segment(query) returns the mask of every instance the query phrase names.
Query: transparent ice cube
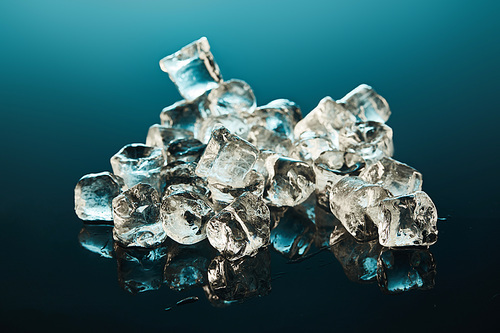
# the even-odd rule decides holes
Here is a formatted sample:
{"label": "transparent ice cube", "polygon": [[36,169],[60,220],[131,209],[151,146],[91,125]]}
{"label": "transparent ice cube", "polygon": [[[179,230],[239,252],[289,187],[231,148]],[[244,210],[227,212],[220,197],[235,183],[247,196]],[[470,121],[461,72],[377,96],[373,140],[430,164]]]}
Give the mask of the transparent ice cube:
{"label": "transparent ice cube", "polygon": [[241,114],[252,113],[256,107],[256,100],[252,89],[247,83],[241,80],[234,79],[221,83],[218,87],[212,89],[206,93],[206,97],[200,101],[199,109],[204,118],[213,117],[230,114]]}
{"label": "transparent ice cube", "polygon": [[218,83],[222,81],[222,76],[210,50],[210,46],[206,37],[203,37],[185,46],[178,51],[160,60],[160,66],[163,71],[168,73],[170,78],[176,85],[180,93],[186,100],[191,101],[195,99],[206,91],[213,88],[217,87]]}
{"label": "transparent ice cube", "polygon": [[361,121],[374,121],[384,123],[389,119],[391,112],[387,101],[373,90],[373,88],[365,84],[361,84],[350,92],[340,100],[337,102],[342,104],[350,111]]}
{"label": "transparent ice cube", "polygon": [[142,183],[132,187],[118,196],[113,201],[113,209],[114,225],[113,236],[115,240],[127,247],[133,247],[131,246],[150,248],[157,246],[165,241],[167,236],[159,220],[160,202],[160,197],[156,189],[147,184]]}
{"label": "transparent ice cube", "polygon": [[112,211],[112,200],[121,193],[124,183],[121,177],[113,175],[109,172],[100,172],[102,173],[89,174],[82,177],[78,182],[75,188],[74,193],[75,211],[78,217],[83,220],[100,220],[109,221],[113,220]]}

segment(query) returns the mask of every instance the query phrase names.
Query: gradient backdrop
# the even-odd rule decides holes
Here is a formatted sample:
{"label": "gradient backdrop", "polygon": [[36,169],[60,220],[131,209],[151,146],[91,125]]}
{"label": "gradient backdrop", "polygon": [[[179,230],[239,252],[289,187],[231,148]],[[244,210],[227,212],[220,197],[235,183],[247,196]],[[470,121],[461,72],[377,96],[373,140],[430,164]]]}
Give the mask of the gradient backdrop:
{"label": "gradient backdrop", "polygon": [[[132,1],[2,0],[0,4],[0,96],[2,151],[0,205],[0,237],[4,249],[0,275],[0,329],[47,331],[137,329],[164,331],[220,330],[247,331],[289,331],[423,330],[485,328],[500,310],[499,227],[498,155],[500,26],[498,1],[293,1]],[[174,85],[159,67],[158,60],[201,36],[207,36],[224,78],[242,78],[252,86],[260,105],[280,97],[295,100],[307,114],[326,94],[338,99],[360,83],[368,83],[389,101],[393,114],[388,123],[394,130],[396,158],[417,168],[424,176],[424,189],[434,199],[441,217],[450,217],[439,225],[441,238],[432,249],[438,265],[436,288],[428,292],[415,292],[391,297],[382,295],[376,287],[350,283],[330,252],[315,261],[293,265],[275,264],[289,273],[274,283],[271,295],[225,309],[214,309],[204,300],[169,313],[162,309],[183,296],[165,289],[136,296],[128,295],[117,286],[115,264],[80,248],[76,238],[82,224],[73,213],[73,188],[79,178],[86,173],[110,170],[109,158],[125,144],[144,141],[149,125],[159,122],[161,108],[180,99]]]}

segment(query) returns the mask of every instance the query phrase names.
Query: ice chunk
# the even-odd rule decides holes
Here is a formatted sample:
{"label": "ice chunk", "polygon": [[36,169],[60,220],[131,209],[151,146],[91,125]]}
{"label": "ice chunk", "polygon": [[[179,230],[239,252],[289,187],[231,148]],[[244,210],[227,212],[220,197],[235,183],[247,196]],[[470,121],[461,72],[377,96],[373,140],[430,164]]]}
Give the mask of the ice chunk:
{"label": "ice chunk", "polygon": [[181,291],[194,287],[203,285],[207,283],[207,273],[208,267],[216,252],[210,245],[208,241],[204,241],[193,245],[188,245],[172,244],[169,248],[168,260],[164,272],[165,282],[172,290]]}
{"label": "ice chunk", "polygon": [[119,177],[114,175],[109,172],[100,172],[102,173],[89,174],[82,177],[78,182],[75,188],[74,193],[75,211],[78,217],[83,220],[101,220],[110,221],[113,219],[112,212],[112,200],[121,193],[122,188],[124,184],[123,180]]}
{"label": "ice chunk", "polygon": [[287,211],[276,226],[271,231],[270,241],[274,249],[288,259],[297,259],[307,254],[313,243],[316,229],[312,221],[292,208]]}
{"label": "ice chunk", "polygon": [[339,147],[332,142],[328,137],[316,135],[317,134],[310,132],[306,132],[299,140],[295,142],[295,146],[291,152],[290,156],[297,159],[311,163],[316,159],[317,159],[322,152],[332,150],[338,150]]}
{"label": "ice chunk", "polygon": [[195,173],[196,163],[190,162],[177,161],[168,164],[162,168],[161,175],[162,178],[165,183],[165,190],[172,185],[183,184],[195,184],[201,187],[206,187],[207,185],[206,181],[199,177]]}
{"label": "ice chunk", "polygon": [[114,225],[113,236],[115,240],[128,247],[134,246],[141,247],[154,247],[164,242],[167,236],[159,220],[160,202],[160,197],[156,189],[147,184],[138,184],[116,197],[113,201],[113,207]]}
{"label": "ice chunk", "polygon": [[316,193],[319,205],[329,208],[329,195],[331,187],[337,183],[342,178],[348,176],[357,176],[364,167],[365,166],[365,162],[363,158],[356,154],[336,151],[325,151],[314,161],[313,166],[316,176]]}
{"label": "ice chunk", "polygon": [[193,139],[179,139],[171,142],[167,149],[167,159],[168,163],[176,161],[193,162],[197,162],[200,158],[204,151],[206,147],[206,145],[196,139],[192,138]]}
{"label": "ice chunk", "polygon": [[380,185],[390,191],[393,196],[398,196],[405,195],[422,190],[422,174],[413,168],[405,164],[390,158],[385,157],[375,163],[365,168],[359,175],[363,179],[367,182]]}
{"label": "ice chunk", "polygon": [[200,120],[196,123],[195,130],[195,137],[199,140],[204,143],[208,142],[211,136],[212,131],[217,128],[221,126],[225,127],[232,133],[246,140],[250,128],[246,122],[242,117],[237,114],[226,114],[219,116],[215,117],[211,117],[204,119]]}
{"label": "ice chunk", "polygon": [[219,127],[213,131],[209,142],[204,153],[201,158],[196,169],[196,174],[201,177],[207,177],[210,183],[217,183],[229,185],[236,187],[245,187],[245,178],[247,174],[252,168],[257,158],[259,151],[251,144],[235,135],[231,134],[225,127]]}
{"label": "ice chunk", "polygon": [[434,244],[437,240],[437,211],[434,204],[428,195],[425,192],[419,191],[412,194],[403,196],[388,198],[381,202],[382,209],[377,210],[374,220],[378,225],[379,231],[379,240],[382,245],[388,247],[411,246],[425,246]]}
{"label": "ice chunk", "polygon": [[364,182],[360,177],[345,177],[338,181],[332,188],[330,192],[330,208],[332,212],[341,222],[350,234],[360,241],[368,241],[377,238],[377,228],[374,220],[374,214],[378,214],[380,209],[380,202],[391,195],[388,191],[377,185],[371,184]]}
{"label": "ice chunk", "polygon": [[263,127],[259,126],[253,126],[250,130],[248,134],[248,138],[249,142],[253,144],[260,149],[267,150],[272,150],[278,153],[283,156],[289,156],[293,150],[294,146],[291,140],[287,138],[280,135],[276,134],[276,132],[270,131]]}
{"label": "ice chunk", "polygon": [[220,184],[216,183],[209,183],[208,186],[212,194],[212,201],[218,206],[224,206],[232,202],[236,198],[240,196],[244,193],[249,192],[253,193],[256,197],[262,197],[264,191],[265,181],[264,177],[260,174],[254,170],[250,170],[250,172],[246,175],[245,180],[245,186],[241,187],[233,187],[229,185]]}
{"label": "ice chunk", "polygon": [[128,248],[124,248],[115,243],[114,249],[116,254],[118,270],[118,281],[120,286],[125,290],[133,294],[159,289],[163,281],[163,270],[167,257],[167,249],[164,247],[158,247],[154,249]]}
{"label": "ice chunk", "polygon": [[377,94],[373,88],[365,84],[361,84],[350,92],[340,100],[337,102],[345,105],[345,107],[355,115],[360,121],[374,121],[384,123],[389,119],[391,112],[387,101],[381,96]]}
{"label": "ice chunk", "polygon": [[433,256],[429,250],[424,248],[406,249],[396,249],[384,248],[380,254],[377,264],[377,277],[378,283],[382,291],[391,294],[399,293],[416,289],[425,290],[432,289],[435,283],[434,281],[436,273],[436,265]]}
{"label": "ice chunk", "polygon": [[360,283],[374,282],[376,280],[377,270],[377,261],[382,248],[377,239],[367,242],[359,242],[346,232],[338,241],[331,245],[331,249],[337,259],[342,266],[345,273],[349,280]]}
{"label": "ice chunk", "polygon": [[208,277],[209,285],[205,290],[210,301],[214,306],[222,306],[226,304],[241,302],[251,297],[267,295],[271,290],[271,257],[268,249],[262,249],[253,257],[245,257],[236,261],[230,261],[221,256],[219,256],[213,259],[208,269]]}
{"label": "ice chunk", "polygon": [[271,205],[280,206],[295,206],[305,201],[311,194],[314,190],[316,180],[313,168],[304,162],[285,157],[278,157],[277,159],[273,158],[266,160],[266,166],[269,176],[269,180],[265,190],[264,197]]}
{"label": "ice chunk", "polygon": [[200,102],[202,97],[192,102],[188,102],[184,100],[179,101],[169,106],[164,108],[160,114],[161,124],[165,126],[174,128],[187,130],[193,132],[195,131],[195,125],[197,121],[201,120],[201,115],[199,111],[198,106]]}
{"label": "ice chunk", "polygon": [[263,110],[267,110],[269,112],[277,112],[278,110],[286,114],[291,120],[293,126],[302,119],[302,113],[300,107],[294,102],[287,99],[278,99],[274,100],[263,106],[261,106],[257,109]]}
{"label": "ice chunk", "polygon": [[112,233],[113,227],[109,225],[84,224],[84,225],[79,234],[78,239],[82,247],[91,252],[99,254],[102,257],[109,258],[113,258],[114,253],[113,244],[113,238]]}
{"label": "ice chunk", "polygon": [[342,104],[337,104],[331,97],[327,96],[321,100],[316,108],[315,108],[300,121],[295,125],[294,132],[296,138],[302,137],[304,133],[314,133],[319,136],[327,136],[334,145],[338,147],[338,131],[344,127],[353,125],[356,121],[355,116],[344,108]]}
{"label": "ice chunk", "polygon": [[125,146],[111,158],[111,162],[113,173],[123,179],[126,187],[130,188],[137,184],[142,183],[149,184],[158,190],[162,189],[160,175],[161,167],[164,165],[165,159],[163,155],[163,149],[156,147],[152,147],[142,144],[130,144]]}
{"label": "ice chunk", "polygon": [[210,50],[210,46],[206,38],[203,37],[198,40],[192,42],[173,54],[166,57],[160,60],[160,66],[163,71],[168,73],[170,78],[176,85],[180,93],[186,100],[191,101],[195,99],[206,91],[213,88],[217,87],[218,83],[222,81],[222,76]]}
{"label": "ice chunk", "polygon": [[208,222],[207,231],[207,235],[211,245],[219,251],[225,257],[232,260],[240,258],[244,256],[251,256],[256,254],[259,248],[269,245],[270,227],[270,213],[268,208],[262,199],[249,192],[247,192],[236,199],[229,205],[222,210]]}
{"label": "ice chunk", "polygon": [[344,151],[357,153],[365,159],[370,164],[375,162],[384,157],[391,157],[394,151],[392,138],[393,134],[392,130],[389,126],[377,122],[370,121],[366,122],[360,122],[350,127],[343,128],[339,132],[339,142],[340,150]]}
{"label": "ice chunk", "polygon": [[249,85],[241,80],[233,79],[222,83],[217,87],[207,92],[205,98],[200,101],[199,110],[204,118],[213,117],[229,114],[241,114],[252,113],[256,107],[256,100],[253,91]]}
{"label": "ice chunk", "polygon": [[181,244],[194,244],[201,241],[206,238],[206,226],[208,221],[214,214],[209,198],[209,193],[208,189],[189,184],[170,185],[166,190],[163,196],[161,205],[160,216],[164,229],[169,237]]}
{"label": "ice chunk", "polygon": [[171,143],[175,140],[180,139],[186,139],[193,138],[193,132],[183,129],[178,129],[169,127],[164,125],[154,124],[149,129],[146,140],[146,144],[147,146],[163,148],[166,157],[166,150]]}

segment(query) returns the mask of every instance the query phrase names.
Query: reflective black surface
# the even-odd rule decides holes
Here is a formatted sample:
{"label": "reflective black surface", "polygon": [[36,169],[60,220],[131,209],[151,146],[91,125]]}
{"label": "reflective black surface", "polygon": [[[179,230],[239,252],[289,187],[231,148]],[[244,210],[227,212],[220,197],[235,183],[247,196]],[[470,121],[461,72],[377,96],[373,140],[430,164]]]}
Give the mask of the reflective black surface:
{"label": "reflective black surface", "polygon": [[[395,1],[365,1],[259,2],[199,1],[139,3],[135,1],[75,2],[52,0],[42,2],[5,0],[0,3],[0,107],[2,118],[2,184],[0,214],[3,251],[0,290],[0,330],[5,331],[223,331],[402,331],[487,330],[500,312],[500,266],[496,255],[500,252],[498,206],[500,198],[495,167],[499,163],[497,126],[500,118],[497,108],[500,49],[496,1],[422,1],[417,4]],[[206,34],[224,78],[242,78],[253,87],[260,106],[276,98],[288,98],[297,102],[306,114],[326,95],[339,98],[363,81],[371,85],[389,101],[393,114],[387,124],[394,129],[395,157],[421,171],[424,178],[423,188],[435,202],[440,216],[450,218],[439,222],[439,241],[430,249],[436,266],[435,288],[388,296],[375,283],[361,284],[350,281],[332,251],[324,251],[294,263],[271,250],[271,293],[225,307],[213,307],[200,286],[178,292],[163,284],[159,289],[133,295],[120,288],[117,260],[102,257],[80,246],[78,235],[83,226],[73,212],[73,189],[81,175],[110,169],[109,158],[127,143],[144,142],[149,125],[159,122],[160,109],[180,99],[173,84],[158,67],[159,58]],[[104,240],[103,248],[114,252]]]}

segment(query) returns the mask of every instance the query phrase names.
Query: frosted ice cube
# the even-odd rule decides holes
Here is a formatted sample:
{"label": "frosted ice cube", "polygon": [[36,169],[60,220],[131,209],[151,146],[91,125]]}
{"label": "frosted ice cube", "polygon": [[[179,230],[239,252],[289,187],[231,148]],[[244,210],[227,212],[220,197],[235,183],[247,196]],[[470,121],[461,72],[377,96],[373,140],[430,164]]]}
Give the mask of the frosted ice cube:
{"label": "frosted ice cube", "polygon": [[113,236],[115,240],[128,247],[136,246],[149,248],[154,247],[164,242],[167,236],[159,220],[160,202],[160,197],[156,189],[147,184],[142,183],[132,187],[118,196],[113,200],[113,209],[114,225]]}
{"label": "frosted ice cube", "polygon": [[236,198],[240,196],[244,193],[249,192],[253,193],[256,197],[262,197],[264,191],[265,181],[264,177],[260,174],[254,170],[250,170],[247,174],[245,178],[245,185],[242,187],[233,187],[229,185],[220,184],[216,183],[209,183],[208,186],[211,192],[212,196],[212,201],[218,206],[224,206],[232,202]]}
{"label": "frosted ice cube", "polygon": [[126,187],[130,188],[137,184],[142,183],[149,184],[158,190],[161,189],[160,171],[165,162],[165,159],[163,153],[163,149],[156,147],[152,147],[142,144],[130,144],[125,146],[117,153],[110,160],[113,171],[113,173],[123,179]]}
{"label": "frosted ice cube", "polygon": [[334,145],[338,147],[338,131],[344,127],[353,125],[356,121],[355,116],[344,108],[342,104],[337,104],[331,97],[327,96],[321,100],[316,108],[315,108],[300,121],[295,125],[294,132],[296,138],[302,137],[303,133],[310,132],[314,133],[319,136],[327,136]]}
{"label": "frosted ice cube", "polygon": [[384,123],[389,119],[391,112],[387,101],[373,90],[373,88],[365,84],[361,84],[350,92],[340,100],[337,102],[343,104],[350,111],[361,121],[374,121]]}
{"label": "frosted ice cube", "polygon": [[193,138],[189,139],[179,139],[171,142],[167,149],[167,160],[169,164],[175,161],[193,162],[197,162],[200,158],[206,148],[206,144],[204,144],[196,139]]}
{"label": "frosted ice cube", "polygon": [[164,247],[158,247],[154,249],[130,248],[124,248],[115,243],[114,249],[116,254],[118,270],[118,281],[120,286],[129,293],[134,294],[159,289],[163,281],[163,270],[167,257],[167,249]]}
{"label": "frosted ice cube", "polygon": [[374,214],[378,214],[380,210],[380,202],[391,195],[388,191],[377,185],[367,183],[360,178],[355,177],[345,177],[340,180],[331,188],[330,195],[330,208],[332,212],[341,222],[350,234],[360,241],[368,241],[377,238],[377,229]]}
{"label": "frosted ice cube", "polygon": [[192,102],[188,102],[184,100],[179,101],[169,106],[164,108],[160,114],[161,124],[165,126],[174,128],[183,129],[193,132],[195,131],[195,123],[201,119],[201,115],[198,109],[199,103],[202,97],[199,98]]}
{"label": "frosted ice cube", "polygon": [[146,145],[152,147],[159,147],[164,149],[164,154],[166,159],[166,150],[170,144],[175,140],[180,139],[186,139],[193,138],[193,132],[183,129],[178,129],[169,127],[164,125],[154,124],[149,129],[146,140]]}
{"label": "frosted ice cube", "polygon": [[408,249],[396,249],[384,248],[379,256],[377,264],[377,278],[379,286],[384,293],[394,294],[416,289],[425,290],[432,289],[435,283],[434,281],[436,273],[436,264],[432,254],[429,250],[424,248]]}
{"label": "frosted ice cube", "polygon": [[119,177],[114,175],[109,172],[100,172],[102,173],[89,174],[82,177],[78,182],[75,188],[74,193],[75,211],[78,217],[83,220],[101,220],[110,221],[113,219],[112,212],[112,200],[121,193],[122,188],[124,185],[123,180]]}
{"label": "frosted ice cube", "polygon": [[382,210],[377,210],[373,220],[378,224],[379,232],[379,240],[382,245],[388,247],[413,246],[426,246],[434,244],[437,240],[437,211],[434,204],[428,195],[425,192],[419,191],[412,194],[384,199],[381,203]]}
{"label": "frosted ice cube", "polygon": [[229,205],[222,210],[208,222],[207,231],[207,235],[211,245],[219,251],[225,257],[232,260],[240,258],[244,256],[251,256],[256,254],[259,248],[269,245],[270,225],[270,213],[268,208],[262,199],[248,192],[237,198]]}
{"label": "frosted ice cube", "polygon": [[356,154],[337,151],[325,151],[314,161],[313,166],[316,176],[316,193],[319,205],[329,208],[329,194],[331,187],[337,183],[342,178],[348,176],[357,176],[364,167],[365,166],[365,162],[363,158]]}
{"label": "frosted ice cube", "polygon": [[258,156],[259,150],[246,141],[230,133],[225,127],[219,127],[213,131],[204,153],[201,158],[196,169],[196,174],[201,177],[207,177],[210,183],[217,183],[229,185],[236,187],[245,187],[245,178],[247,174],[252,168]]}
{"label": "frosted ice cube", "polygon": [[266,161],[266,168],[269,176],[264,195],[265,200],[269,202],[269,204],[277,206],[296,206],[308,199],[314,190],[316,179],[313,168],[304,162],[285,157],[271,158]]}
{"label": "frosted ice cube", "polygon": [[170,185],[166,190],[163,196],[161,205],[160,216],[165,231],[170,238],[181,244],[194,244],[201,241],[206,238],[206,226],[208,221],[214,214],[211,204],[208,198],[209,194],[208,189],[189,184]]}
{"label": "frosted ice cube", "polygon": [[170,78],[176,85],[180,93],[186,100],[191,101],[195,99],[206,91],[213,88],[217,87],[218,83],[222,81],[222,76],[210,50],[210,46],[206,37],[203,37],[185,46],[178,51],[160,60],[160,66],[163,71],[168,73]]}
{"label": "frosted ice cube", "polygon": [[329,137],[325,136],[320,136],[312,132],[306,132],[300,139],[295,142],[295,146],[291,152],[290,156],[297,159],[307,162],[312,164],[313,161],[318,158],[321,153],[325,151],[335,150],[339,150],[339,147],[331,141]]}
{"label": "frosted ice cube", "polygon": [[204,118],[213,117],[229,114],[239,114],[252,113],[256,107],[256,100],[252,89],[247,83],[241,80],[233,79],[222,83],[217,87],[207,92],[205,98],[200,101],[199,109]]}
{"label": "frosted ice cube", "polygon": [[226,114],[219,116],[206,118],[198,121],[195,126],[195,137],[203,143],[207,143],[210,139],[212,131],[217,128],[221,126],[225,127],[232,133],[246,140],[250,128],[246,122],[242,117],[237,114]]}
{"label": "frosted ice cube", "polygon": [[364,158],[368,164],[374,163],[384,157],[391,157],[394,151],[393,144],[393,133],[391,128],[384,124],[371,121],[366,122],[360,122],[350,127],[343,128],[339,132],[339,150],[344,151],[357,153]]}
{"label": "frosted ice cube", "polygon": [[367,182],[380,185],[390,191],[393,196],[398,196],[405,195],[422,190],[422,174],[413,168],[405,164],[388,157],[385,157],[375,163],[365,168],[359,175],[362,178]]}

